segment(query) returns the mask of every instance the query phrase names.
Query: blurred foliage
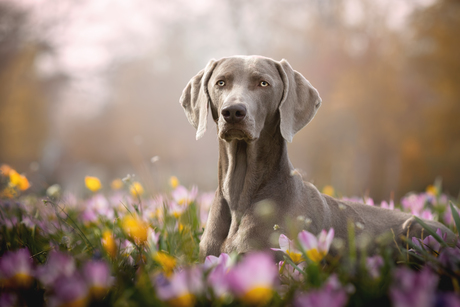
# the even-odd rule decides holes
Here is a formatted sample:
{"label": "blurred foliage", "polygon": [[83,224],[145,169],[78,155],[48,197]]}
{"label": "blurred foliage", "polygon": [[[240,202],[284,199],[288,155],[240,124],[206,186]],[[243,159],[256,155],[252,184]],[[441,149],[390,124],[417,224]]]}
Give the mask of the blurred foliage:
{"label": "blurred foliage", "polygon": [[[355,236],[355,225],[350,222],[348,228],[350,244],[345,249],[343,240],[334,238],[334,229],[314,234],[304,230],[295,238],[288,238],[278,229],[272,230],[279,238],[279,246],[272,247],[285,258],[276,264],[273,251],[262,251],[239,255],[233,254],[207,257],[204,264],[198,260],[200,238],[214,194],[198,193],[197,188],[187,189],[175,178],[170,178],[170,192],[149,197],[134,195],[130,192],[133,182],[132,177],[124,177],[122,186],[108,192],[94,191],[93,186],[87,184],[88,196],[81,198],[57,187],[47,189],[48,196],[25,194],[11,179],[11,172],[17,172],[3,164],[0,176],[0,191],[12,187],[18,189],[15,196],[0,194],[0,306],[242,306],[328,306],[332,307],[380,305],[409,306],[457,306],[460,301],[460,247],[447,240],[444,233],[427,228],[423,238],[407,238],[407,245],[395,247],[391,233],[373,238],[363,235]],[[459,210],[438,187],[430,186],[425,193],[414,194],[402,199],[396,209],[418,214],[423,211],[442,222],[455,232],[460,226]],[[373,256],[368,255],[368,245],[378,244]],[[376,205],[371,199],[367,199],[368,205]]]}

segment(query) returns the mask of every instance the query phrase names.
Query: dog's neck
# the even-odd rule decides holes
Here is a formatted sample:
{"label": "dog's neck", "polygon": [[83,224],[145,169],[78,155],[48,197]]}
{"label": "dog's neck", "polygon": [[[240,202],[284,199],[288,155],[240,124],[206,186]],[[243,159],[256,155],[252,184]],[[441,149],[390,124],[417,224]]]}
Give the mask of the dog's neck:
{"label": "dog's neck", "polygon": [[[219,190],[222,196],[227,202],[231,211],[236,212],[244,213],[250,205],[257,201],[264,200],[259,198],[264,195],[263,191],[271,187],[282,186],[287,184],[286,180],[291,178],[292,167],[287,154],[287,145],[279,130],[279,125],[275,131],[263,131],[258,139],[252,142],[248,142],[241,140],[234,140],[229,142],[219,139]],[[283,184],[279,183],[283,180]]]}

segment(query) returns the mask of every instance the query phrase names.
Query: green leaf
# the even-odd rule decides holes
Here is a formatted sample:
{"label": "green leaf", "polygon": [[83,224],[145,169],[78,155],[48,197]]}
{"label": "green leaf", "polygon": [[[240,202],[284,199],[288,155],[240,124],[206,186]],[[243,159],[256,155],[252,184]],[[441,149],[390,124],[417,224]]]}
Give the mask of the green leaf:
{"label": "green leaf", "polygon": [[438,241],[443,247],[447,246],[446,242],[429,226],[422,220],[419,218],[415,216],[414,217],[414,218],[429,234],[430,235]]}
{"label": "green leaf", "polygon": [[452,201],[449,201],[450,206],[453,218],[454,219],[457,231],[457,235],[459,233],[460,229],[460,217],[458,212]]}

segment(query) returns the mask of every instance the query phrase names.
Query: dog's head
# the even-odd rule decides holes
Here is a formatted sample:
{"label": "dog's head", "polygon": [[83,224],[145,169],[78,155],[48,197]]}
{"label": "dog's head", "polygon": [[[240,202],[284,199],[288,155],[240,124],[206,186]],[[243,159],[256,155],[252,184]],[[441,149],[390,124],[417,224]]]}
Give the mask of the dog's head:
{"label": "dog's head", "polygon": [[254,56],[237,56],[210,61],[205,68],[192,78],[184,90],[180,100],[190,123],[197,129],[196,138],[201,138],[206,129],[206,120],[209,108],[217,125],[219,138],[228,141],[235,139],[241,139],[249,142],[258,139],[266,124],[279,123],[281,133],[285,140],[291,142],[294,134],[311,121],[321,104],[321,99],[316,89],[299,73],[293,70],[287,61],[283,60],[279,62],[266,57]]}

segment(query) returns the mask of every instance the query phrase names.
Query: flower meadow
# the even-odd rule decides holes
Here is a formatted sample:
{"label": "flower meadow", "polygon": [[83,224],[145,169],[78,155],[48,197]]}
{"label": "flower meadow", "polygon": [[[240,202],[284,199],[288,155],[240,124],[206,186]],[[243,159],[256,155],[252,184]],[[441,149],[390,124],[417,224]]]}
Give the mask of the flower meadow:
{"label": "flower meadow", "polygon": [[[289,238],[274,225],[273,248],[269,251],[260,251],[243,255],[225,254],[207,257],[203,264],[198,258],[200,237],[203,231],[214,193],[200,193],[196,187],[186,188],[174,177],[170,178],[170,191],[164,194],[148,195],[143,186],[134,176],[118,179],[107,185],[95,177],[82,178],[88,190],[88,196],[81,198],[64,191],[57,185],[50,186],[42,196],[27,192],[31,184],[25,176],[6,165],[1,165],[0,173],[0,306],[331,306],[460,306],[460,244],[450,245],[445,242],[445,234],[427,229],[422,238],[405,238],[406,245],[396,247],[391,233],[376,239],[379,245],[377,254],[369,255],[365,250],[370,238],[354,236],[355,228],[364,226],[348,223],[349,247],[344,249],[344,243],[334,237],[334,229],[325,229],[319,233],[301,232],[295,237]],[[370,198],[351,198],[369,205],[410,212],[413,216],[438,220],[447,225],[457,236],[460,223],[456,201],[443,193],[438,185],[428,187],[424,193],[409,193],[398,202],[391,200],[377,204]],[[322,192],[336,196],[333,188],[328,186]],[[276,263],[274,253],[282,254],[284,260]]]}

